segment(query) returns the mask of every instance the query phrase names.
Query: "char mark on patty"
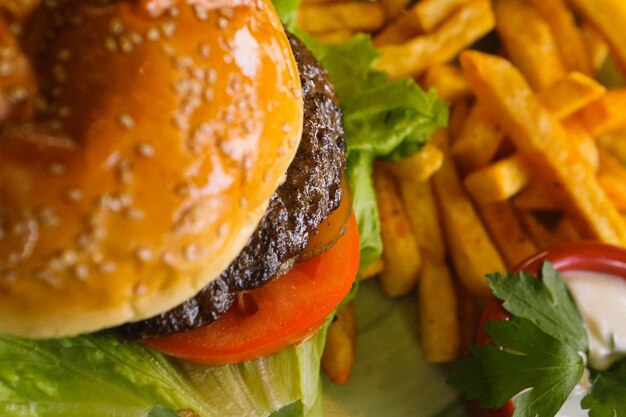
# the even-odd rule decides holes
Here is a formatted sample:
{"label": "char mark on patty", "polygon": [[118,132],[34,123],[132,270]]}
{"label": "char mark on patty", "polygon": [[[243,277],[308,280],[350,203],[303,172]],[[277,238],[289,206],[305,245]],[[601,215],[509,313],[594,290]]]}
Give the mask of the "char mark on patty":
{"label": "char mark on patty", "polygon": [[175,308],[150,319],[125,325],[115,330],[119,335],[129,338],[143,338],[166,335],[186,331],[212,323],[228,310],[233,303],[238,292],[260,287],[273,278],[288,272],[293,266],[306,246],[311,236],[323,220],[338,207],[343,194],[340,183],[345,170],[346,151],[343,135],[342,118],[333,87],[326,72],[308,49],[294,35],[288,34],[292,50],[298,66],[303,91],[304,111],[303,135],[295,157],[287,172],[285,180],[270,199],[269,206],[259,225],[240,254],[220,276],[196,295]]}

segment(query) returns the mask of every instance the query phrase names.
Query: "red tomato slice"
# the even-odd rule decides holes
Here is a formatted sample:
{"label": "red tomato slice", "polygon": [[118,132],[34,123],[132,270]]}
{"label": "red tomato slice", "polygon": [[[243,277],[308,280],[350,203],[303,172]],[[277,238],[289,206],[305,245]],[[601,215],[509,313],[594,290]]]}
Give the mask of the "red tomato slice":
{"label": "red tomato slice", "polygon": [[245,311],[235,306],[213,324],[179,334],[146,340],[147,344],[167,354],[195,362],[213,365],[241,362],[268,355],[300,341],[319,328],[330,314],[350,291],[359,266],[359,237],[355,218],[353,214],[348,222],[345,234],[325,253],[297,265],[290,272],[260,288],[246,292],[244,297],[246,306]]}

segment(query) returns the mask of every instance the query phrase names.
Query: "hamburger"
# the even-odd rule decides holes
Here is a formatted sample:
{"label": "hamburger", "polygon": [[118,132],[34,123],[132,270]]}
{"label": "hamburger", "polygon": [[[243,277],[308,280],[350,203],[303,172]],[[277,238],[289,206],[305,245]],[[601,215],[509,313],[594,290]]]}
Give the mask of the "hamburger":
{"label": "hamburger", "polygon": [[372,161],[377,158],[397,159],[412,154],[447,118],[447,109],[434,92],[425,93],[410,79],[393,80],[374,68],[377,52],[366,35],[357,35],[341,45],[321,45],[293,26],[298,1],[274,0],[284,22],[311,49],[322,65],[282,26],[269,0],[6,0],[0,2],[0,416],[70,417],[77,416],[145,417],[180,416],[321,416],[319,364],[330,319],[352,286],[356,270],[381,256],[382,246],[372,176]]}
{"label": "hamburger", "polygon": [[[343,180],[347,160],[340,109],[326,72],[301,42],[286,33],[269,0],[243,1],[137,1],[61,0],[57,1],[10,1],[0,4],[0,93],[0,330],[3,346],[22,346],[11,381],[3,381],[0,396],[2,415],[69,415],[87,404],[83,415],[128,415],[97,408],[88,381],[68,381],[59,358],[73,353],[85,372],[118,372],[114,360],[101,362],[103,356],[151,362],[148,368],[185,367],[185,362],[219,365],[250,361],[314,336],[350,289],[358,266],[358,235]],[[51,363],[35,365],[24,358],[47,350],[57,353],[59,375],[34,375]],[[207,408],[196,409],[173,394],[156,405],[181,407],[207,415]],[[65,394],[65,413],[47,403],[56,401],[67,384],[81,388]],[[31,379],[54,385],[53,392],[27,392]],[[140,378],[130,377],[130,391],[141,390]],[[148,346],[185,360],[174,363]],[[223,411],[217,407],[214,415],[244,415]],[[289,401],[275,401],[277,407]]]}

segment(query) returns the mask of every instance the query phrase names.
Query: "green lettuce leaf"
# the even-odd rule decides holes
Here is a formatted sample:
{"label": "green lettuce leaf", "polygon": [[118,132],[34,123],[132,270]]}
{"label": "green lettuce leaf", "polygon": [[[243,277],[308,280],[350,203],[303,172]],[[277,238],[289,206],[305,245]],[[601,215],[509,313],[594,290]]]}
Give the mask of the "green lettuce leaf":
{"label": "green lettuce leaf", "polygon": [[375,63],[379,53],[367,35],[359,34],[344,43],[328,45],[320,44],[304,33],[295,31],[324,66],[336,90],[343,116],[345,135],[348,152],[347,174],[353,195],[353,204],[359,227],[361,239],[361,267],[366,266],[382,255],[379,218],[372,179],[372,163],[376,158],[395,159],[406,157],[419,150],[435,130],[446,125],[448,118],[448,109],[446,104],[438,98],[435,91],[424,92],[412,79],[407,78],[390,81],[386,73],[376,70]]}
{"label": "green lettuce leaf", "polygon": [[7,336],[0,337],[0,415],[16,417],[158,417],[172,415],[166,410],[192,409],[203,417],[264,417],[281,408],[297,401],[302,405],[301,417],[314,417],[313,411],[317,408],[320,382],[319,366],[325,340],[326,326],[317,336],[296,347],[290,347],[270,356],[239,364],[217,367],[210,367],[173,359],[141,344],[121,341],[106,335],[93,335],[45,341],[33,341]]}

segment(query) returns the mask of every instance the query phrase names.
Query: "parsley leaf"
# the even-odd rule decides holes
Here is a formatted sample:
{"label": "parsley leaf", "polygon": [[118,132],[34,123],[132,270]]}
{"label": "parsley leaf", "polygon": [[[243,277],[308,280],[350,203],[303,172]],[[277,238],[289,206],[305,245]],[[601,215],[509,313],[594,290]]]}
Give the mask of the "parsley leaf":
{"label": "parsley leaf", "polygon": [[580,352],[588,352],[588,341],[580,315],[563,280],[551,264],[545,263],[542,269],[542,281],[527,273],[489,274],[488,279],[495,296],[503,301],[503,305],[514,317],[510,320],[492,321],[485,324],[485,330],[494,344],[472,347],[473,358],[462,360],[448,380],[449,384],[462,391],[471,399],[479,399],[484,407],[501,407],[509,399],[514,397],[515,410],[512,417],[554,417],[583,375],[585,368],[584,360]]}
{"label": "parsley leaf", "polygon": [[584,361],[576,350],[547,334],[529,320],[518,318],[510,320],[493,321],[486,324],[485,329],[495,344],[504,347],[503,351],[494,345],[475,346],[472,348],[473,358],[462,360],[447,382],[467,395],[471,399],[480,398],[482,406],[490,408],[500,407],[509,399],[516,395],[514,417],[553,417],[558,411],[582,376],[584,369]]}
{"label": "parsley leaf", "polygon": [[584,409],[589,409],[589,417],[621,417],[626,416],[626,359],[623,359],[610,370],[599,374],[594,378],[592,387],[587,396],[583,399],[581,404]]}
{"label": "parsley leaf", "polygon": [[538,280],[530,274],[523,272],[518,274],[508,273],[504,275],[497,273],[488,275],[487,278],[495,296],[503,301],[504,308],[516,317],[528,319],[546,333],[581,352],[587,353],[589,349],[589,343],[580,314],[564,282],[551,263],[545,262],[542,269],[542,279]]}

